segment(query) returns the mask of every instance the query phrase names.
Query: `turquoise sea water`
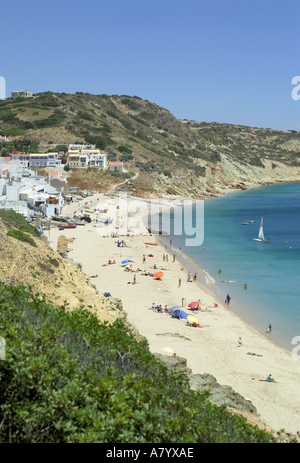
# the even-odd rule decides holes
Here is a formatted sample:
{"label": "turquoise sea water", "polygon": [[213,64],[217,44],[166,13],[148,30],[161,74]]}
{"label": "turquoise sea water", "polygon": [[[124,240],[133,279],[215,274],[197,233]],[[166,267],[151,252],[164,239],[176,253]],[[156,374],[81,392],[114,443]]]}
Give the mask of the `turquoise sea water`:
{"label": "turquoise sea water", "polygon": [[[210,276],[202,281],[217,294],[219,300],[223,303],[228,292],[232,298],[230,309],[240,316],[275,343],[289,350],[293,348],[291,341],[294,336],[300,336],[300,183],[282,183],[226,195],[215,199],[204,201],[204,243],[197,247],[185,247],[185,235],[180,236],[172,235],[163,238],[167,244],[172,237],[173,247],[179,248]],[[252,238],[257,238],[260,222],[263,216],[265,237],[270,239],[270,243],[255,242]],[[184,212],[186,217],[190,214],[196,220],[193,207],[189,205]],[[271,334],[264,333],[271,322],[273,329]],[[255,220],[247,226],[240,223],[247,220]],[[249,288],[244,289],[245,282]],[[218,273],[220,267],[223,273]]]}

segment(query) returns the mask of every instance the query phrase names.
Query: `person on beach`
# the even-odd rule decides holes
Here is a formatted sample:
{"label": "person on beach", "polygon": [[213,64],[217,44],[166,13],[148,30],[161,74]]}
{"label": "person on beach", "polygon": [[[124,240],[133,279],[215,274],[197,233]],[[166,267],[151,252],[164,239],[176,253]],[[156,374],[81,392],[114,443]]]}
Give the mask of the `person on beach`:
{"label": "person on beach", "polygon": [[193,279],[195,283],[197,279],[197,273],[195,273]]}
{"label": "person on beach", "polygon": [[166,255],[165,258],[166,258],[166,262],[168,262],[168,255]]}
{"label": "person on beach", "polygon": [[275,380],[273,379],[271,374],[270,373],[266,380],[268,382],[275,382]]}
{"label": "person on beach", "polygon": [[136,274],[134,274],[133,283],[135,286],[136,282]]}
{"label": "person on beach", "polygon": [[243,338],[239,337],[238,342],[238,346],[239,348],[242,344],[242,339]]}
{"label": "person on beach", "polygon": [[231,300],[231,298],[229,294],[227,294],[225,302],[226,305],[226,302],[228,306],[229,305]]}
{"label": "person on beach", "polygon": [[220,275],[222,273],[221,268],[220,268],[218,272]]}
{"label": "person on beach", "polygon": [[268,332],[271,332],[272,330],[272,326],[270,323],[267,329]]}
{"label": "person on beach", "polygon": [[247,284],[245,284],[244,287],[245,291],[247,288]]}
{"label": "person on beach", "polygon": [[170,247],[172,244],[172,239],[170,239]]}
{"label": "person on beach", "polygon": [[146,258],[144,254],[143,257],[143,263],[146,263]]}
{"label": "person on beach", "polygon": [[175,262],[176,257],[174,253],[173,258],[173,262]]}
{"label": "person on beach", "polygon": [[155,303],[153,303],[151,309],[151,310],[155,311],[156,305],[155,307]]}
{"label": "person on beach", "polygon": [[163,261],[165,261],[165,254],[163,254]]}
{"label": "person on beach", "polygon": [[187,282],[190,282],[190,275],[191,277],[190,271],[187,276]]}
{"label": "person on beach", "polygon": [[181,278],[179,278],[178,287],[181,287]]}

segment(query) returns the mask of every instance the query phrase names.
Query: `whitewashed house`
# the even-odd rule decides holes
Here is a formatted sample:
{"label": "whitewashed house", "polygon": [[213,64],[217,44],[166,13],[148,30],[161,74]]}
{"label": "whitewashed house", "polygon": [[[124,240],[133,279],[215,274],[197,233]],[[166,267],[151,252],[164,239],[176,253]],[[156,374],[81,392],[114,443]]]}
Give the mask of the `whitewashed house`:
{"label": "whitewashed house", "polygon": [[106,165],[106,155],[102,154],[101,155],[99,151],[99,154],[91,154],[89,160],[89,167],[92,167],[105,169]]}
{"label": "whitewashed house", "polygon": [[123,162],[119,161],[113,161],[115,162],[110,162],[109,165],[109,170],[114,171],[118,171],[123,172]]}

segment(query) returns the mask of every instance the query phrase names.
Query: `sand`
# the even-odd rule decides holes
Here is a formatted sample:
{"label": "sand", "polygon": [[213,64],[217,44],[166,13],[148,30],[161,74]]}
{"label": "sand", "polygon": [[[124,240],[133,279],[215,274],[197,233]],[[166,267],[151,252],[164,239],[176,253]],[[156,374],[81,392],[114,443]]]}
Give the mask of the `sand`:
{"label": "sand", "polygon": [[[245,397],[251,400],[256,407],[261,420],[274,429],[295,433],[300,430],[300,413],[299,382],[300,362],[293,358],[291,352],[275,345],[238,317],[225,305],[216,300],[214,295],[207,287],[196,282],[187,283],[187,272],[177,260],[173,261],[173,251],[171,246],[145,246],[144,241],[158,242],[154,236],[141,236],[121,237],[128,247],[117,248],[117,238],[102,237],[93,223],[62,231],[51,229],[51,245],[55,251],[58,236],[62,234],[75,238],[69,257],[82,265],[83,272],[90,276],[99,275],[91,280],[100,292],[107,291],[114,297],[122,299],[124,309],[128,315],[128,319],[148,341],[151,352],[172,355],[172,351],[178,355],[187,359],[187,364],[195,374],[211,373],[221,385],[228,385]],[[192,315],[187,306],[190,302],[200,300],[200,309],[210,311],[194,314],[203,328],[187,326],[184,320],[173,319],[168,313],[158,313],[150,310],[153,303],[163,305],[177,305]],[[143,272],[126,272],[121,263],[124,259],[133,260],[132,269],[145,269],[150,272],[156,272],[151,267],[155,264],[165,274],[160,281],[142,274]],[[260,378],[265,380],[270,373],[277,383],[259,382]],[[103,266],[110,259],[115,259],[116,264]],[[163,254],[168,254],[168,262],[163,261]],[[242,337],[242,346],[238,344],[238,337]],[[262,356],[247,355],[250,351]],[[143,254],[147,262],[143,265]],[[136,285],[132,284],[136,274]],[[181,287],[177,284],[181,277]],[[63,213],[68,215],[67,207]]]}

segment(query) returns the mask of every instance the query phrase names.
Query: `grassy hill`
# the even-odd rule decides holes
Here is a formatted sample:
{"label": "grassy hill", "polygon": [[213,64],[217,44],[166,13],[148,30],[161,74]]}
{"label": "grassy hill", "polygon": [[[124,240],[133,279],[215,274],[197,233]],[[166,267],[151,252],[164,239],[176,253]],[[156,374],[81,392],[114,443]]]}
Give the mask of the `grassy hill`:
{"label": "grassy hill", "polygon": [[[127,172],[140,172],[138,188],[146,183],[148,192],[171,194],[202,194],[208,187],[227,186],[231,183],[244,181],[254,183],[257,172],[263,171],[261,177],[266,177],[266,184],[271,178],[277,179],[285,175],[299,174],[300,166],[300,132],[290,131],[281,131],[227,124],[200,122],[176,119],[169,111],[137,96],[132,97],[124,95],[92,95],[79,92],[72,94],[46,92],[32,100],[18,98],[14,101],[6,100],[0,102],[0,132],[7,135],[11,141],[23,150],[54,149],[56,145],[67,145],[71,143],[91,143],[107,153],[110,160],[124,160]],[[222,178],[223,163],[236,167],[243,175],[237,173],[232,177]],[[3,145],[1,154],[7,154],[8,146]],[[287,169],[289,174],[277,173]]]}

